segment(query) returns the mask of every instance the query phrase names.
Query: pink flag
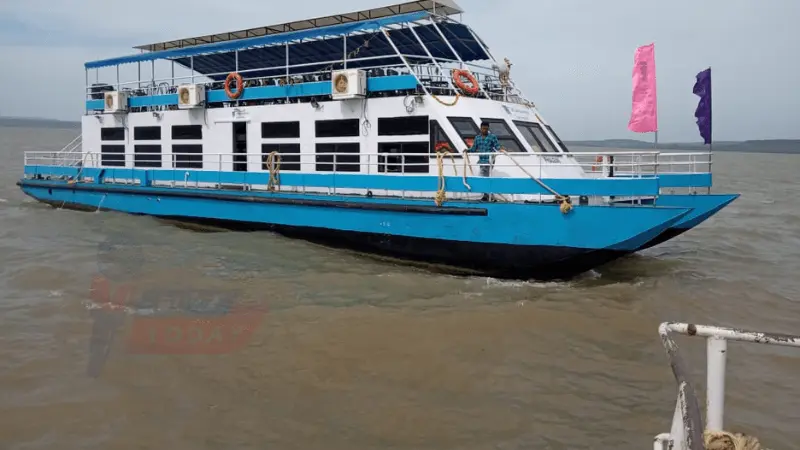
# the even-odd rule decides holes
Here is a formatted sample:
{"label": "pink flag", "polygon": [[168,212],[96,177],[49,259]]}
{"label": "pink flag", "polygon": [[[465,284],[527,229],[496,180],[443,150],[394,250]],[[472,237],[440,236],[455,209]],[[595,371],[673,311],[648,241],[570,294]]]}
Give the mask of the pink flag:
{"label": "pink flag", "polygon": [[656,76],[654,44],[638,47],[635,54],[633,76],[632,112],[628,127],[630,131],[642,133],[658,131],[657,110]]}

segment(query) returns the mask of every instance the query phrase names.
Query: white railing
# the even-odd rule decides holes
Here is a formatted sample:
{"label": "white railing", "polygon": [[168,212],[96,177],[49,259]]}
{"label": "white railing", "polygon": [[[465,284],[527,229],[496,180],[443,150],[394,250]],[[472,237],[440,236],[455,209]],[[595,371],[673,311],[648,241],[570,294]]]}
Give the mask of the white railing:
{"label": "white railing", "polygon": [[[653,450],[705,450],[704,432],[723,432],[723,422],[725,398],[725,378],[727,351],[727,341],[735,341],[793,347],[800,347],[800,336],[763,332],[746,331],[737,329],[681,323],[662,323],[659,328],[659,333],[669,359],[673,374],[678,384],[678,395],[670,433],[662,433],[655,437]],[[707,338],[707,381],[706,404],[706,425],[704,428],[696,393],[688,378],[688,370],[672,337],[673,333]]]}
{"label": "white railing", "polygon": [[[708,173],[704,170],[697,170],[711,165],[709,153],[692,153],[668,154],[651,151],[639,152],[601,152],[564,154],[560,153],[496,153],[492,176],[500,176],[507,169],[522,167],[533,176],[542,177],[548,169],[580,168],[587,177],[606,177],[615,175],[646,177],[662,174]],[[125,153],[73,152],[68,155],[58,152],[29,151],[24,154],[25,166],[74,166],[80,161],[94,161],[92,167],[99,167],[102,161],[113,161],[114,165],[105,164],[109,167],[120,167],[135,168],[137,162],[155,162],[160,164],[156,167],[144,165],[137,167],[143,169],[180,168],[181,159],[186,163],[202,163],[202,171],[233,171],[232,164],[246,164],[248,171],[268,170],[266,163],[267,154],[197,153],[167,153],[137,154]],[[333,164],[332,172],[380,174],[419,174],[438,173],[436,155],[425,153],[370,153],[366,154],[307,152],[281,154],[281,165],[294,164],[308,165]],[[445,155],[444,166],[449,175],[462,175],[464,166],[463,155],[454,153],[453,158]],[[469,161],[473,174],[479,174],[478,155],[470,152]],[[319,161],[318,157],[330,157],[329,161]],[[697,162],[701,156],[708,157],[707,161]],[[665,154],[671,157],[667,163],[663,163]],[[351,162],[353,156],[359,156],[359,161]],[[336,169],[343,166],[349,168],[341,170]],[[351,168],[358,165],[358,170]]]}

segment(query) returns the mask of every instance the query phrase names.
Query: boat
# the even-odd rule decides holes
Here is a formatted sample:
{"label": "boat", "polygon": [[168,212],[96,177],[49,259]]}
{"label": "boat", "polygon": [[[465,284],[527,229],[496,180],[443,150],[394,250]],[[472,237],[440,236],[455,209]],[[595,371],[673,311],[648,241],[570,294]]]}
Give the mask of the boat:
{"label": "boat", "polygon": [[[230,229],[267,230],[328,245],[463,273],[515,279],[567,279],[667,240],[702,223],[738,196],[711,194],[711,152],[667,153],[656,151],[582,153],[570,151],[513,79],[510,59],[497,60],[477,33],[461,19],[463,10],[452,0],[422,0],[331,16],[138,46],[139,54],[86,62],[86,96],[81,135],[57,152],[25,152],[24,175],[17,183],[27,195],[56,207],[92,211],[107,210]],[[467,152],[485,122],[501,144],[489,176],[482,176],[476,155]],[[120,71],[131,74],[134,81],[123,81]]]}

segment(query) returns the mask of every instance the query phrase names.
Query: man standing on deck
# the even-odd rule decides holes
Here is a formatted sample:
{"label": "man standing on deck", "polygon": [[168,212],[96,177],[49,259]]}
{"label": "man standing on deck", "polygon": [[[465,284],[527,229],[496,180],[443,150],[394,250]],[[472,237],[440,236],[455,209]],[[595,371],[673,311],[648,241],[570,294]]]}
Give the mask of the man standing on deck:
{"label": "man standing on deck", "polygon": [[[480,175],[484,177],[491,177],[491,171],[495,156],[492,154],[499,150],[500,146],[497,137],[489,131],[489,124],[486,122],[481,122],[480,134],[476,136],[471,147],[464,151],[470,153],[479,153],[479,158],[478,163],[480,167]],[[484,194],[481,200],[486,201],[490,200],[490,194]]]}

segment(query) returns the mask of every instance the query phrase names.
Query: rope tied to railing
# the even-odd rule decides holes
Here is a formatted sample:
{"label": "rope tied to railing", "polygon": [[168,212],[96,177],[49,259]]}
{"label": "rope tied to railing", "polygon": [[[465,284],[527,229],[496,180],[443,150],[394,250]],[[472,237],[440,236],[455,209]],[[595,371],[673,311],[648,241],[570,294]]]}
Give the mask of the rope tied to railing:
{"label": "rope tied to railing", "polygon": [[560,202],[560,211],[564,214],[568,214],[573,208],[570,198],[567,196],[563,196],[532,175],[509,154],[506,150],[501,148],[500,152],[504,153],[516,165],[527,175],[538,184],[556,197],[556,201]]}
{"label": "rope tied to railing", "polygon": [[437,151],[438,182],[438,188],[434,198],[435,204],[439,207],[441,207],[446,199],[446,182],[444,174],[444,166],[443,161],[445,156],[450,156],[455,170],[457,171],[455,164],[455,160],[452,154],[446,151]]}
{"label": "rope tied to railing", "polygon": [[280,156],[277,151],[273,151],[268,155],[266,163],[269,171],[269,178],[267,188],[270,191],[275,191],[276,187],[280,188]]}
{"label": "rope tied to railing", "polygon": [[725,431],[712,431],[706,430],[704,433],[704,442],[706,450],[762,450],[762,446],[757,438],[753,436],[749,436],[741,433],[732,433]]}

